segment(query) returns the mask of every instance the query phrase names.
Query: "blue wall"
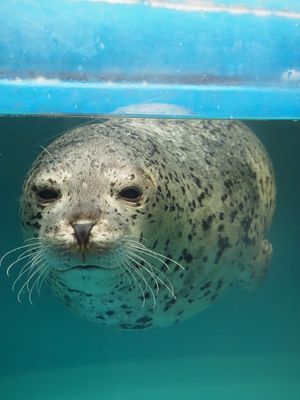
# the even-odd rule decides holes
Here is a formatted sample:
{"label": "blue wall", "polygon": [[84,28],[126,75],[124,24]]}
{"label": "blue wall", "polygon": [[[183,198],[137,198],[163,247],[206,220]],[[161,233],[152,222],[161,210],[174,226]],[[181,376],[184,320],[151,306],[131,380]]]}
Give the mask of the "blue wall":
{"label": "blue wall", "polygon": [[[138,4],[111,4],[103,2],[55,0],[39,2],[1,0],[0,9],[0,114],[39,113],[86,113],[91,114],[112,113],[116,108],[138,103],[168,102],[190,108],[194,115],[202,117],[295,118],[299,115],[300,93],[300,5],[293,1],[248,1],[239,14],[233,14],[237,10],[236,1],[215,1],[220,11],[192,9],[192,3],[180,1],[163,1],[172,8],[153,7],[142,2]],[[177,5],[185,4],[188,11],[173,9]],[[263,16],[258,15],[262,9],[267,13]],[[86,83],[93,83],[92,92]],[[228,101],[234,104],[228,109]]]}

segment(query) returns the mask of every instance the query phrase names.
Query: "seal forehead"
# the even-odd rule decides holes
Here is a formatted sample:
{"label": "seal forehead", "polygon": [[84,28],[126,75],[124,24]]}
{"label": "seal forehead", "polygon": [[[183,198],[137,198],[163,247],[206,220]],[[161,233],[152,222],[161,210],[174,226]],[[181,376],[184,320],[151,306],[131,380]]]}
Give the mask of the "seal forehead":
{"label": "seal forehead", "polygon": [[94,124],[74,129],[55,141],[41,154],[33,165],[29,174],[30,178],[42,184],[50,180],[54,180],[78,185],[82,182],[93,184],[98,182],[122,180],[130,181],[134,175],[136,179],[142,177],[149,179],[152,185],[156,185],[158,171],[156,167],[158,162],[154,160],[160,151],[155,142],[145,131],[141,122],[136,126],[131,126],[126,120],[123,127],[121,120],[116,126],[122,125],[118,130],[110,121],[106,124]]}
{"label": "seal forehead", "polygon": [[[143,161],[149,157],[157,156],[159,153],[163,156],[167,155],[170,149],[160,145],[161,129],[157,129],[157,123],[154,122],[145,124],[145,120],[140,120],[135,123],[129,120],[109,120],[100,124],[93,124],[77,128],[71,131],[55,141],[49,148],[50,151],[54,151],[58,157],[72,156],[73,158],[92,157],[100,158],[104,157],[114,159],[114,161],[121,160],[135,160],[139,163],[138,156],[142,157],[141,165],[143,165]],[[69,147],[72,150],[70,155]]]}
{"label": "seal forehead", "polygon": [[65,157],[63,165],[59,160],[50,166],[47,162],[48,154],[45,154],[45,158],[38,168],[34,168],[29,176],[28,184],[42,186],[47,184],[52,185],[62,184],[79,189],[98,186],[99,188],[105,184],[114,185],[117,183],[143,182],[145,179],[150,180],[153,186],[155,183],[154,178],[148,170],[125,160],[118,158],[105,157],[105,156],[94,157],[89,154],[80,159],[75,156],[74,160],[71,156],[69,163]]}

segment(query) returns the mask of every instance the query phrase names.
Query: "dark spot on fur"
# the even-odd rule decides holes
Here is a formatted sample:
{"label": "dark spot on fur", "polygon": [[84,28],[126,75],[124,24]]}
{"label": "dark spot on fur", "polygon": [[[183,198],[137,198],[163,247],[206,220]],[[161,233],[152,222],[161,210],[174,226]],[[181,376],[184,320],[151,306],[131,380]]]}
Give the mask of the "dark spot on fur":
{"label": "dark spot on fur", "polygon": [[145,325],[146,324],[152,323],[152,318],[148,316],[144,316],[136,320],[136,323],[139,324]]}
{"label": "dark spot on fur", "polygon": [[232,246],[230,245],[229,241],[229,238],[227,237],[223,237],[220,235],[219,234],[218,241],[218,249],[215,260],[215,264],[217,264],[219,261],[225,250]]}
{"label": "dark spot on fur", "polygon": [[223,232],[224,230],[224,224],[223,226],[222,224],[218,226],[218,232]]}
{"label": "dark spot on fur", "polygon": [[187,263],[191,263],[193,261],[193,257],[191,253],[190,254],[186,248],[184,250],[183,248],[182,256],[183,254],[183,258]]}
{"label": "dark spot on fur", "polygon": [[200,287],[201,292],[202,291],[211,287],[212,283],[211,281],[210,281],[206,283]]}
{"label": "dark spot on fur", "polygon": [[204,231],[208,231],[210,229],[213,218],[210,214],[206,219],[202,220],[202,226]]}

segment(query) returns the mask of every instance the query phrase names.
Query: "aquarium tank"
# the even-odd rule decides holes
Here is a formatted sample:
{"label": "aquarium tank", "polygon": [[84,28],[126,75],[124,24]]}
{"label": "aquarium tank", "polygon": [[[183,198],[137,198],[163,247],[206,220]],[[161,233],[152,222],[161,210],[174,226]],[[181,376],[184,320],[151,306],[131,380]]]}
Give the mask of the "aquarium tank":
{"label": "aquarium tank", "polygon": [[[2,0],[0,4],[0,214],[0,398],[4,400],[42,400],[229,399],[300,400],[300,298],[298,284],[300,278],[298,254],[300,227],[300,157],[300,2],[289,0],[54,0],[40,2],[29,0]],[[105,318],[99,314],[97,323],[77,315],[82,304],[75,284],[64,298],[64,306],[52,293],[51,281],[53,274],[43,262],[43,251],[50,247],[35,234],[24,238],[21,229],[39,232],[48,205],[62,200],[63,192],[54,187],[60,172],[68,180],[75,166],[80,166],[78,176],[98,164],[97,156],[89,166],[87,158],[100,153],[96,144],[86,148],[84,132],[108,126],[111,138],[100,157],[115,157],[108,168],[116,174],[125,173],[124,160],[131,149],[136,156],[130,162],[142,164],[147,154],[147,147],[152,145],[144,181],[156,188],[155,196],[160,208],[158,221],[153,219],[153,213],[137,213],[143,198],[140,182],[119,190],[119,197],[137,207],[127,223],[136,228],[135,221],[147,218],[147,230],[158,238],[150,251],[143,236],[130,236],[131,251],[141,251],[127,262],[124,277],[116,285],[116,298],[104,300]],[[249,168],[249,142],[257,143],[253,136],[242,136],[249,127],[263,145],[273,165],[276,187],[276,206],[272,224],[266,235],[274,250],[266,275],[255,289],[246,290],[237,282],[220,299],[201,312],[181,321],[179,311],[170,323],[162,313],[156,326],[150,329],[150,314],[160,307],[158,291],[165,291],[166,311],[182,302],[173,290],[171,265],[183,277],[193,257],[193,237],[199,237],[199,249],[204,252],[211,242],[202,234],[213,227],[215,205],[209,203],[218,185],[217,176],[231,172],[224,183],[231,199],[237,194],[231,187],[240,179],[234,161]],[[112,307],[127,276],[129,290],[137,290],[142,308],[151,300],[154,306],[135,323],[135,329],[127,322],[113,329],[102,322],[119,320],[121,314]],[[241,188],[253,179],[261,189],[260,197],[254,198],[257,208],[274,209],[275,190],[265,157],[258,156],[250,162],[253,169],[238,182]],[[84,260],[97,225],[89,222],[89,214],[72,223],[72,236],[77,243],[90,286],[94,285],[95,267]],[[217,213],[221,222],[215,235],[218,246],[215,265],[230,251],[231,236],[224,238],[223,231],[232,232],[236,215],[243,215],[245,209],[242,200],[227,220],[223,213]],[[164,235],[165,223],[170,236],[176,231],[177,224],[165,217],[170,210],[161,199],[163,190],[179,213],[184,211],[185,225],[192,225],[189,238],[178,236],[175,244]],[[256,246],[255,232],[268,225],[266,214],[257,215],[252,211],[256,224],[252,233],[249,218],[242,219],[245,246]],[[32,186],[35,174],[26,175],[40,153],[43,160],[34,165],[36,170],[50,166],[58,175],[47,175],[47,186]],[[200,288],[213,301],[216,294],[210,291],[212,286],[221,290],[229,276],[223,275],[214,282],[205,282]],[[90,196],[90,177],[73,187],[74,193]],[[197,283],[197,271],[186,289],[186,309],[192,306],[191,294]],[[197,199],[187,197],[188,179],[202,191]],[[221,138],[216,145],[206,149],[205,134],[214,130],[212,138]],[[195,216],[207,211],[203,204],[211,205],[212,214],[194,224]],[[28,199],[22,194],[24,180],[34,193]],[[73,140],[58,139],[73,128],[77,130]],[[174,154],[178,157],[173,163],[180,176],[173,173],[167,159]],[[265,247],[255,260],[264,264],[269,248]],[[130,321],[130,298],[121,304]],[[195,173],[198,153],[200,162],[204,153],[208,156]],[[182,249],[182,256],[173,260],[170,247],[176,252]],[[98,178],[102,182],[108,172],[103,166]],[[69,191],[69,205],[65,205],[66,214],[74,202]],[[155,289],[145,279],[142,270],[147,271]],[[112,224],[103,219],[107,232],[112,232]],[[174,178],[176,195],[167,186]],[[163,240],[166,251],[162,255],[157,251]],[[164,272],[156,273],[155,264],[159,261]],[[44,272],[33,282],[31,272]],[[164,183],[163,187],[155,184],[156,174]],[[114,219],[123,217],[116,205]],[[141,270],[129,272],[134,262]],[[201,254],[203,266],[210,258]],[[194,127],[200,127],[198,143]],[[148,134],[147,146],[139,146]],[[64,293],[64,280],[57,292]],[[216,154],[222,154],[226,162],[222,163]],[[252,193],[242,199],[246,205]],[[33,212],[30,207],[33,200],[37,205]],[[232,258],[232,266],[242,252]],[[60,236],[58,227],[52,238]],[[85,307],[94,306],[91,298]],[[218,163],[218,174],[212,171]],[[188,178],[185,165],[190,165]],[[57,146],[48,147],[56,139]]]}

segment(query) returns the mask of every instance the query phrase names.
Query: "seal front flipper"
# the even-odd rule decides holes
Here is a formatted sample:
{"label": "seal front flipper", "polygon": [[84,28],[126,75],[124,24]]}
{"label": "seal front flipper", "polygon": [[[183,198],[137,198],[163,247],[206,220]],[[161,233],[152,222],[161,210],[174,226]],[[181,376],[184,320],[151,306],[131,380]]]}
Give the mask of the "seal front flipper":
{"label": "seal front flipper", "polygon": [[244,287],[248,289],[252,289],[256,288],[266,275],[271,260],[272,252],[272,246],[270,242],[265,239],[262,239],[260,246],[257,253],[251,261],[243,267],[239,275],[239,281]]}

